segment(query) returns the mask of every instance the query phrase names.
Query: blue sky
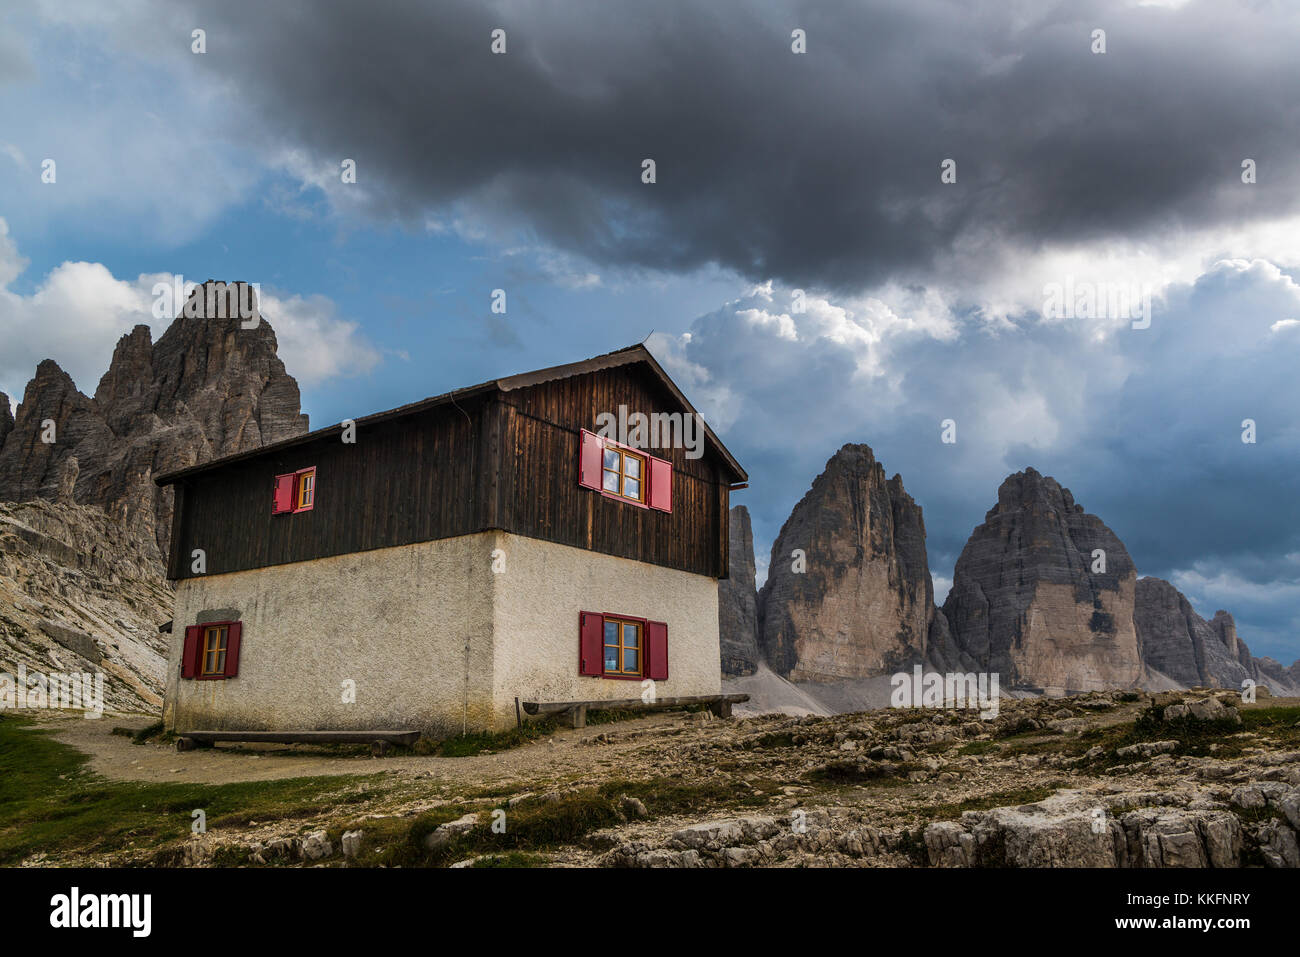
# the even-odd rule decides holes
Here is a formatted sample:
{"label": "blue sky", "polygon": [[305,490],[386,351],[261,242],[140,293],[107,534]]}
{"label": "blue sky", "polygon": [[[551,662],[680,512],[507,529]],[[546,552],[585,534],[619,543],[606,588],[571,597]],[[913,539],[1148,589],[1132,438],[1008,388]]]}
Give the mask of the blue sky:
{"label": "blue sky", "polygon": [[[1295,52],[1300,22],[1289,8],[1227,3],[1008,5],[976,10],[944,3],[573,4],[545,15],[528,3],[363,5],[126,2],[114,7],[74,0],[10,5],[0,22],[0,387],[17,401],[38,360],[53,356],[91,393],[118,337],[150,316],[152,283],[165,276],[254,280],[315,425],[383,409],[485,378],[582,358],[645,339],[747,468],[760,568],[785,516],[843,442],[866,442],[925,509],[932,572],[942,596],[958,553],[1006,475],[1030,465],[1055,477],[1118,532],[1142,573],[1171,579],[1205,616],[1227,607],[1255,654],[1300,657],[1300,431],[1295,370],[1300,344],[1300,169]],[[1064,319],[1044,313],[1045,289],[1063,284],[1147,288],[1154,304],[1149,329],[1116,315]],[[507,29],[508,54],[490,54],[488,32]],[[790,27],[807,29],[808,53],[790,50]],[[1090,52],[1092,29],[1106,25],[1108,52]],[[643,157],[657,157],[658,182],[641,182]],[[941,183],[940,162],[956,157],[957,183]],[[958,422],[957,444],[940,442],[941,421]],[[488,309],[495,288],[508,294],[504,317]],[[342,159],[357,160],[357,183],[341,182]],[[1258,163],[1258,182],[1241,182],[1242,158]],[[207,53],[191,52],[194,28],[206,29]],[[1258,441],[1240,442],[1245,418],[1258,422]],[[40,182],[44,159],[56,160],[57,182]]]}

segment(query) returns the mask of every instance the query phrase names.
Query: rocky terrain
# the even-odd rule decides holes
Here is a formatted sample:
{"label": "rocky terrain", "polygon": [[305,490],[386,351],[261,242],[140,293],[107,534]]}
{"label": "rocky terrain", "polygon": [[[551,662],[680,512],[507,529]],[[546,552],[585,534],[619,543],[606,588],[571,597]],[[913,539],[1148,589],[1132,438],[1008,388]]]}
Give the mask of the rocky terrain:
{"label": "rocky terrain", "polygon": [[21,664],[30,672],[103,674],[106,710],[157,712],[162,704],[167,636],[158,630],[172,615],[172,595],[152,541],[143,541],[98,508],[40,501],[0,504],[0,673],[16,675]]}
{"label": "rocky terrain", "polygon": [[177,754],[159,742],[137,745],[74,721],[46,719],[58,735],[90,750],[115,749],[103,766],[113,779],[186,781],[217,773],[221,781],[266,780],[280,761],[292,775],[312,775],[328,793],[299,792],[296,801],[210,819],[207,834],[189,837],[189,811],[175,821],[175,840],[149,841],[156,828],[130,824],[131,843],[113,850],[77,845],[60,856],[41,851],[23,863],[294,865],[713,867],[952,867],[1007,866],[1186,867],[1300,867],[1300,699],[1261,699],[1245,705],[1232,693],[1103,691],[1063,698],[1003,699],[997,718],[979,721],[976,711],[902,708],[832,716],[713,718],[707,712],[666,714],[562,731],[502,752],[485,738],[477,755],[460,758],[397,755],[379,760],[310,748],[234,747]]}
{"label": "rocky terrain", "polygon": [[[1300,662],[1287,667],[1271,659],[1253,657],[1226,610],[1204,621],[1173,586],[1156,578],[1140,578],[1122,542],[1098,516],[1087,514],[1066,487],[1030,468],[1006,478],[998,492],[998,501],[971,535],[956,564],[953,585],[942,609],[934,608],[921,509],[904,490],[900,475],[888,480],[866,445],[846,445],[835,454],[786,522],[774,544],[768,581],[757,595],[757,639],[751,642],[748,619],[737,612],[753,560],[742,552],[752,539],[747,516],[733,516],[732,569],[720,620],[728,690],[744,690],[784,711],[812,713],[884,706],[887,693],[879,678],[920,663],[934,671],[997,672],[1005,690],[1054,695],[1117,687],[1157,690],[1200,686],[1239,689],[1247,678],[1280,694],[1300,694]],[[760,662],[739,650],[756,646]],[[737,678],[759,675],[742,688]]]}

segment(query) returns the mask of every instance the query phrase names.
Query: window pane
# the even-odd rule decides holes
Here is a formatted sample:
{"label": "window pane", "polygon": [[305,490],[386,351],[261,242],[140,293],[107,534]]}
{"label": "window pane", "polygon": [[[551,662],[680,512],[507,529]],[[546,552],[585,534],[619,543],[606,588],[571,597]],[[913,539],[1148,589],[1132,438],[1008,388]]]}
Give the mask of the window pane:
{"label": "window pane", "polygon": [[605,663],[604,667],[606,671],[618,671],[618,649],[615,647],[606,647],[605,652]]}
{"label": "window pane", "polygon": [[611,469],[617,470],[619,466],[620,453],[614,450],[606,449],[604,452],[604,468]]}
{"label": "window pane", "polygon": [[603,488],[607,491],[618,493],[619,489],[619,480],[620,476],[617,472],[609,471],[604,472]]}
{"label": "window pane", "polygon": [[634,648],[638,646],[638,627],[633,624],[624,624],[623,629],[623,645]]}
{"label": "window pane", "polygon": [[220,673],[224,672],[226,653],[223,649],[218,655],[216,665],[213,670],[214,673]]}
{"label": "window pane", "polygon": [[626,457],[625,466],[625,473],[629,476],[639,478],[640,474],[641,461],[630,455]]}
{"label": "window pane", "polygon": [[627,478],[625,480],[624,495],[639,500],[641,496],[640,489],[640,483],[638,479]]}
{"label": "window pane", "polygon": [[612,644],[617,645],[618,641],[618,623],[614,621],[606,621],[604,624],[604,640],[605,644]]}
{"label": "window pane", "polygon": [[636,648],[624,648],[624,671],[632,672],[637,670],[637,662],[638,652]]}

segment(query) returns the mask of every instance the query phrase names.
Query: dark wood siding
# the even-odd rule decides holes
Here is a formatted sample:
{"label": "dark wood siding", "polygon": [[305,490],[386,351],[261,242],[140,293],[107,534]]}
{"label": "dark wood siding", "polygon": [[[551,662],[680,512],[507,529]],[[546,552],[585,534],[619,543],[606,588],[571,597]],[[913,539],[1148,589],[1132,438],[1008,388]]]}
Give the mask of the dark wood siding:
{"label": "dark wood siding", "polygon": [[[208,575],[468,534],[481,529],[478,450],[484,405],[481,401],[466,407],[445,406],[357,431],[355,444],[343,444],[336,436],[233,464],[194,477],[184,482],[173,540],[181,546],[172,556],[171,578],[191,577],[191,550],[205,549]],[[317,470],[314,507],[308,512],[272,516],[271,501],[274,475],[314,466]]]}
{"label": "dark wood siding", "polygon": [[[726,577],[728,472],[714,451],[690,460],[682,448],[647,450],[673,463],[672,513],[666,513],[619,502],[578,486],[579,430],[596,430],[600,412],[680,412],[660,382],[642,366],[624,366],[474,398],[460,404],[435,407],[358,430],[355,445],[330,437],[225,465],[178,482],[169,576],[191,578],[191,550],[205,549],[209,575],[468,534],[490,528],[715,577]],[[271,503],[274,475],[316,467],[316,503],[311,511],[272,516]]]}
{"label": "dark wood siding", "polygon": [[725,548],[717,536],[726,530],[725,513],[727,490],[716,456],[707,450],[702,458],[689,459],[684,448],[647,450],[673,464],[672,513],[665,513],[620,502],[578,485],[580,429],[597,430],[597,415],[625,407],[629,413],[678,412],[654,377],[640,367],[624,367],[560,379],[503,395],[506,408],[501,475],[502,489],[502,527],[519,534],[721,578],[726,575]]}

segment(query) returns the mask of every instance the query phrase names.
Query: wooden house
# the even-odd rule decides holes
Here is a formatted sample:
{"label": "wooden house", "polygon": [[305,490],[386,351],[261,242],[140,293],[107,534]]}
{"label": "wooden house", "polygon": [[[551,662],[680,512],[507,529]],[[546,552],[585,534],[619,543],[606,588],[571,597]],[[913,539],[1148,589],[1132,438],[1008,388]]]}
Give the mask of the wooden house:
{"label": "wooden house", "polygon": [[[498,379],[156,477],[175,491],[169,567],[177,595],[163,718],[174,731],[363,731],[387,729],[443,734],[513,725],[520,702],[568,702],[717,695],[720,689],[717,581],[728,573],[728,496],[747,476],[645,347],[636,346],[580,362]],[[699,422],[699,444],[651,446],[640,431],[620,443],[607,424],[626,412]]]}

